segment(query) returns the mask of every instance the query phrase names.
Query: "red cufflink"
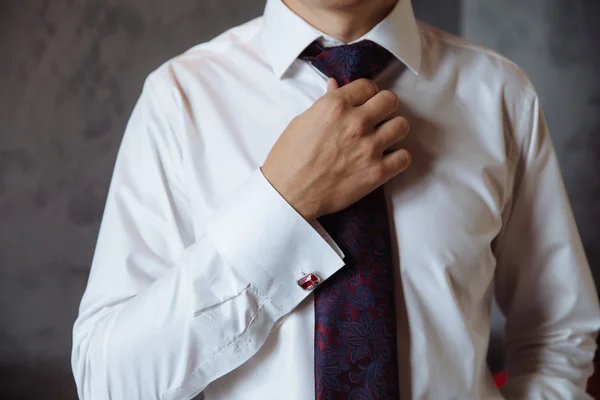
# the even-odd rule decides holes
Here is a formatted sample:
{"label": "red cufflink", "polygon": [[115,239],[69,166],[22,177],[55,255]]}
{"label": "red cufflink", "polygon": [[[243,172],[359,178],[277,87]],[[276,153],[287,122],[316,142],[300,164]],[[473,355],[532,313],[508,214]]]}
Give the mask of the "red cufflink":
{"label": "red cufflink", "polygon": [[297,281],[298,285],[303,289],[309,291],[309,290],[313,290],[320,282],[321,281],[319,277],[314,274],[310,273],[305,275]]}

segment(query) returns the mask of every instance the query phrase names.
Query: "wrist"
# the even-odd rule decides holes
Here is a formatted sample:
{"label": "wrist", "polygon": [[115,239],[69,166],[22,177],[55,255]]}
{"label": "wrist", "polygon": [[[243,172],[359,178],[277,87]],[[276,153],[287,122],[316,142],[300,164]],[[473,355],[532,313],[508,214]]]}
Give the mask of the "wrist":
{"label": "wrist", "polygon": [[306,221],[311,222],[317,219],[319,215],[318,205],[314,202],[306,198],[306,194],[299,193],[297,194],[291,190],[286,190],[286,188],[282,185],[276,189],[280,194],[288,203],[292,207],[303,217]]}
{"label": "wrist", "polygon": [[311,210],[310,208],[307,210],[301,207],[295,206],[291,203],[290,204],[291,206],[295,208],[298,213],[309,223],[313,222],[318,219],[319,213],[315,211],[317,210]]}
{"label": "wrist", "polygon": [[272,177],[266,168],[265,170],[264,165],[260,167],[262,173],[265,178],[271,185],[289,205],[293,207],[295,211],[299,213],[306,221],[311,222],[317,219],[319,215],[317,206],[312,202],[308,202],[303,198],[294,194],[292,190],[287,190],[284,184],[279,183],[278,181]]}

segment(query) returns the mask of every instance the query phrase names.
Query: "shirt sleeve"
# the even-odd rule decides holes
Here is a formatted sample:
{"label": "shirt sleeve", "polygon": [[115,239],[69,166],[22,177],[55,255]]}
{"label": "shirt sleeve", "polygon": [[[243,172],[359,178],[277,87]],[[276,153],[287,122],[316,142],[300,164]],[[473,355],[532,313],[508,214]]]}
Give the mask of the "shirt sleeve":
{"label": "shirt sleeve", "polygon": [[208,384],[244,363],[260,349],[270,332],[309,294],[295,283],[305,273],[313,272],[325,280],[344,265],[343,254],[318,223],[306,221],[269,183],[258,168],[250,173],[244,184],[209,217],[200,233],[192,227],[193,209],[186,185],[182,159],[182,124],[178,122],[184,109],[175,86],[150,74],[128,123],[117,157],[87,285],[73,329],[72,367],[80,399],[189,399],[202,391]]}
{"label": "shirt sleeve", "polygon": [[521,138],[516,146],[514,179],[509,213],[495,247],[497,262],[495,293],[498,303],[507,320],[505,337],[507,357],[508,380],[502,391],[506,399],[592,399],[585,393],[586,381],[593,371],[593,360],[600,321],[598,297],[565,189],[555,151],[537,95],[531,85],[529,99],[523,102],[521,123],[517,126]]}

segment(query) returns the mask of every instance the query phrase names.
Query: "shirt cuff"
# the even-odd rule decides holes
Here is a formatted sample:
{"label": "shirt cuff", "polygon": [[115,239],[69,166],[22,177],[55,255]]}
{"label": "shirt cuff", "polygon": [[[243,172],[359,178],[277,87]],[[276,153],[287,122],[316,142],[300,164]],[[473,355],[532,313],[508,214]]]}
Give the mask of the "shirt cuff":
{"label": "shirt cuff", "polygon": [[501,389],[502,395],[507,399],[566,399],[589,400],[594,400],[594,398],[585,392],[585,382],[581,385],[576,385],[570,380],[555,376],[547,376],[530,374],[530,375],[509,377],[506,384]]}
{"label": "shirt cuff", "polygon": [[344,265],[344,254],[318,221],[308,222],[284,199],[257,168],[235,194],[212,214],[206,225],[206,233],[214,242],[221,256],[284,311],[289,312],[299,304],[309,293],[297,284],[297,280],[309,272],[317,275],[322,281],[327,279]]}

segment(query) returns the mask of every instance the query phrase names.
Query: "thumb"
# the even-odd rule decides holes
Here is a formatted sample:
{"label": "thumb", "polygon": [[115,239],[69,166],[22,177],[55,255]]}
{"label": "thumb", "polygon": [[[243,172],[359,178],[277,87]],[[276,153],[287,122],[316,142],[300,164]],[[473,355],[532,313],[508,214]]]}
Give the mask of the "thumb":
{"label": "thumb", "polygon": [[329,78],[327,82],[327,93],[334,91],[334,90],[339,88],[339,86],[337,82],[334,78]]}

